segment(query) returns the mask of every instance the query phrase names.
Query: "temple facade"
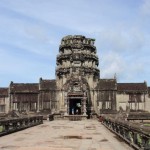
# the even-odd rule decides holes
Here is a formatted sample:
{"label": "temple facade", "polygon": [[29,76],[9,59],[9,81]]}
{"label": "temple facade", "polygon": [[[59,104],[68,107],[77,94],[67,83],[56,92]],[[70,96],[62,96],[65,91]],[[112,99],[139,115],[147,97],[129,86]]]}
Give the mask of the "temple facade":
{"label": "temple facade", "polygon": [[59,52],[56,59],[56,79],[51,80],[49,79],[44,79],[40,78],[38,83],[17,83],[11,82],[8,88],[0,88],[0,113],[6,113],[12,110],[25,111],[42,112],[44,111],[50,113],[60,113],[64,115],[73,115],[77,114],[81,115],[88,116],[92,113],[100,114],[105,113],[115,113],[121,108],[124,110],[128,109],[135,111],[149,111],[150,107],[150,89],[145,81],[142,83],[117,83],[117,79],[115,77],[111,79],[104,79],[100,78],[99,61],[97,54],[97,50],[94,44],[95,40],[84,36],[78,35],[73,36],[67,36],[62,39],[59,48]]}

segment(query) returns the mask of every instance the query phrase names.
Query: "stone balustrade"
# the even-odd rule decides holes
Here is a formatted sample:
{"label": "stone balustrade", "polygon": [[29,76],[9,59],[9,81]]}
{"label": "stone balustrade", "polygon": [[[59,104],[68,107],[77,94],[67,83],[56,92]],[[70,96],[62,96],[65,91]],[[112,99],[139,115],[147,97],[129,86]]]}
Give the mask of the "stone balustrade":
{"label": "stone balustrade", "polygon": [[150,123],[143,123],[131,122],[124,120],[118,120],[114,118],[110,117],[105,117],[104,115],[103,120],[101,117],[102,124],[106,126],[106,127],[117,135],[128,143],[133,147],[138,150],[149,150],[150,148]]}
{"label": "stone balustrade", "polygon": [[38,125],[43,123],[43,116],[31,116],[29,117],[24,117],[16,118],[4,119],[0,120],[0,136],[1,136],[12,133],[18,131],[34,126]]}

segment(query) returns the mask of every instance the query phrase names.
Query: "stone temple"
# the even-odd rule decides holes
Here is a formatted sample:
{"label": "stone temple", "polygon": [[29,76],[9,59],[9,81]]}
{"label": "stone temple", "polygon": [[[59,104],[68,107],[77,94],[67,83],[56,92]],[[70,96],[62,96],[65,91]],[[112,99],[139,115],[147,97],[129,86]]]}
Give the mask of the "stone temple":
{"label": "stone temple", "polygon": [[36,112],[41,113],[45,112],[50,113],[59,113],[63,116],[74,115],[90,116],[90,114],[95,114],[116,113],[120,108],[124,110],[128,108],[132,111],[149,111],[150,107],[150,87],[148,87],[146,81],[139,83],[117,83],[116,76],[111,79],[104,79],[100,78],[99,61],[97,54],[97,50],[94,44],[95,40],[91,38],[87,38],[81,35],[76,35],[72,36],[70,35],[62,38],[59,48],[59,53],[56,59],[56,79],[51,80],[49,79],[44,79],[40,78],[38,83],[15,83],[11,81],[9,87],[0,88],[0,113],[8,113],[9,111],[16,110],[22,112],[24,111],[29,112]]}

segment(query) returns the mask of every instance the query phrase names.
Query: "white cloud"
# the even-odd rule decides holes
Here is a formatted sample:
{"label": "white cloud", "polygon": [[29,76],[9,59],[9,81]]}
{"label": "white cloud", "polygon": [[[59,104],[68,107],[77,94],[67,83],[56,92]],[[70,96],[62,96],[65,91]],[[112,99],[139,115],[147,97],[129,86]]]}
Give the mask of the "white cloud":
{"label": "white cloud", "polygon": [[111,52],[106,53],[108,54],[103,55],[102,59],[101,60],[101,74],[102,78],[113,78],[116,73],[118,77],[119,75],[120,77],[121,73],[122,75],[125,69],[125,64],[123,59],[122,56],[114,52],[115,53]]}
{"label": "white cloud", "polygon": [[32,39],[36,40],[38,42],[47,43],[51,43],[50,38],[47,32],[48,31],[44,29],[39,26],[33,26],[35,27],[31,26],[29,26],[25,28],[25,31],[29,38],[30,37]]}
{"label": "white cloud", "polygon": [[[62,27],[73,30],[81,32],[85,32],[89,33],[100,30],[101,26],[106,26],[105,22],[106,23],[109,24],[113,20],[108,16],[113,14],[115,15],[119,13],[116,12],[119,8],[116,9],[107,4],[109,2],[98,1],[100,2],[94,3],[89,1],[83,0],[74,1],[66,0],[61,1],[57,0],[53,1],[44,0],[47,2],[36,0],[35,4],[33,1],[24,1],[20,2],[20,0],[16,0],[12,1],[9,0],[9,2],[6,6],[5,4],[4,7],[14,11],[19,14],[27,18],[29,18],[35,20],[39,20],[39,21],[55,25],[56,26]],[[115,8],[115,5],[110,1],[110,2]],[[108,11],[109,9],[113,11]]]}
{"label": "white cloud", "polygon": [[56,41],[51,34],[49,30],[48,32],[43,26],[37,25],[21,20],[14,18],[5,18],[1,17],[1,20],[2,18],[0,33],[4,36],[0,36],[0,42],[9,45],[11,45],[18,48],[18,49],[30,52],[36,55],[39,55],[49,57],[55,57],[56,55],[56,50],[55,52],[53,48],[56,44]]}
{"label": "white cloud", "polygon": [[150,15],[150,0],[144,0],[142,5],[141,8],[141,13],[144,15]]}
{"label": "white cloud", "polygon": [[[100,62],[101,78],[113,78],[116,73],[118,83],[119,82],[137,82],[144,81],[145,79],[143,75],[144,74],[146,70],[145,69],[145,62],[141,62],[138,58],[136,59],[132,57],[131,58],[127,58],[116,52],[111,52],[113,51],[109,52],[108,52],[102,56],[102,58]],[[141,77],[143,78],[140,78]]]}
{"label": "white cloud", "polygon": [[0,84],[4,84],[6,87],[10,81],[19,82],[38,82],[38,80],[40,77],[47,78],[54,78],[55,76],[55,72],[54,74],[55,69],[55,65],[51,61],[47,62],[41,60],[43,59],[37,59],[33,58],[33,55],[31,58],[25,57],[19,57],[19,55],[15,54],[14,55],[10,55],[6,52],[4,50],[0,49],[1,56],[0,63]]}
{"label": "white cloud", "polygon": [[118,52],[124,53],[125,52],[137,51],[137,49],[140,50],[143,48],[145,41],[145,37],[141,30],[137,29],[139,28],[133,27],[135,28],[128,29],[128,30],[123,28],[117,29],[106,29],[101,31],[97,37],[97,41],[96,42],[98,46],[108,50],[108,51],[112,50]]}

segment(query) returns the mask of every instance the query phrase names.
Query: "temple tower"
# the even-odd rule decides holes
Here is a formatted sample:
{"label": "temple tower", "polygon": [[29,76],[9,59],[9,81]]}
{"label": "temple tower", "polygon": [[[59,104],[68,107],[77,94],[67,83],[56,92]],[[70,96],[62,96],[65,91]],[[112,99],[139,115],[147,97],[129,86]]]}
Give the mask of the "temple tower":
{"label": "temple tower", "polygon": [[98,68],[99,62],[98,57],[96,54],[96,48],[94,44],[95,39],[87,38],[84,36],[78,35],[74,35],[76,36],[67,36],[62,39],[61,42],[59,49],[59,53],[57,56],[56,78],[57,94],[57,110],[62,111],[66,114],[69,115],[76,113],[83,115],[90,113],[94,108],[96,104],[94,100],[94,89],[96,86],[100,76],[100,72]]}

